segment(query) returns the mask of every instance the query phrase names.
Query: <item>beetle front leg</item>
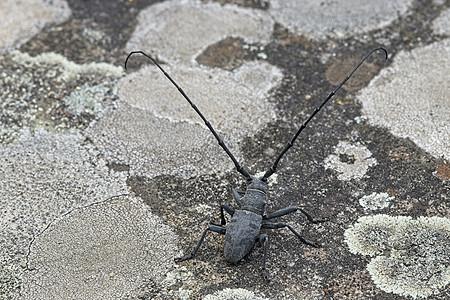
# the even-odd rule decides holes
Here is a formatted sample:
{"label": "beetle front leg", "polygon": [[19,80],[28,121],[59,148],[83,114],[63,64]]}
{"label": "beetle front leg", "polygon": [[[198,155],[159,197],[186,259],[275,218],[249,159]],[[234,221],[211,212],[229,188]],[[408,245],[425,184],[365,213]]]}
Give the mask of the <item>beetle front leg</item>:
{"label": "beetle front leg", "polygon": [[223,203],[220,208],[220,215],[221,221],[220,225],[216,223],[212,222],[212,225],[220,226],[224,226],[226,224],[226,220],[224,216],[224,210],[233,217],[235,210],[231,207],[225,203]]}
{"label": "beetle front leg", "polygon": [[203,233],[203,234],[197,245],[191,253],[185,256],[176,258],[175,259],[176,262],[180,262],[193,258],[199,249],[201,245],[205,238],[206,234],[208,231],[212,231],[217,233],[224,234],[226,233],[226,228],[220,227],[221,226],[210,225]]}

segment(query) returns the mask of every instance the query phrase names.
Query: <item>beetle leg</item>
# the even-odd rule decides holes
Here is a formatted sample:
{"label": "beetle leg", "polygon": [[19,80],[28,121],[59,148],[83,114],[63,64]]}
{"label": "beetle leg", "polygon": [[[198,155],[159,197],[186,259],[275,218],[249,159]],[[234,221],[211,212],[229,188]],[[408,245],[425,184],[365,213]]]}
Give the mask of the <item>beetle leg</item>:
{"label": "beetle leg", "polygon": [[241,192],[243,191],[237,191],[239,190],[232,189],[232,193],[233,197],[237,203],[240,208],[242,205],[241,199],[239,195],[239,192],[243,193]]}
{"label": "beetle leg", "polygon": [[301,208],[296,206],[292,206],[287,208],[281,209],[272,213],[268,215],[263,216],[263,219],[268,220],[274,218],[280,217],[296,211],[298,210],[304,214],[308,219],[311,222],[315,224],[318,223],[326,221],[330,219],[327,217],[315,218],[311,216],[311,215]]}
{"label": "beetle leg", "polygon": [[176,262],[179,262],[187,260],[193,258],[199,249],[201,245],[205,238],[206,234],[208,231],[212,231],[217,233],[224,234],[226,233],[226,228],[220,227],[221,226],[210,225],[203,233],[203,234],[197,245],[191,253],[185,256],[176,258],[175,259]]}
{"label": "beetle leg", "polygon": [[277,223],[263,223],[261,227],[261,229],[277,229],[286,227],[297,236],[300,240],[302,242],[306,244],[314,247],[319,248],[321,247],[321,244],[317,242],[310,241],[305,239],[293,228],[289,225],[284,222],[281,222]]}
{"label": "beetle leg", "polygon": [[226,224],[226,220],[224,216],[224,210],[233,217],[235,210],[231,207],[225,203],[223,203],[220,208],[220,215],[221,221],[220,225],[215,223],[211,223],[214,225],[219,226],[223,226]]}
{"label": "beetle leg", "polygon": [[264,279],[264,280],[268,281],[269,279],[265,266],[267,254],[268,242],[268,236],[265,234],[261,234],[259,237],[259,243],[263,244],[263,255],[262,268],[262,272]]}

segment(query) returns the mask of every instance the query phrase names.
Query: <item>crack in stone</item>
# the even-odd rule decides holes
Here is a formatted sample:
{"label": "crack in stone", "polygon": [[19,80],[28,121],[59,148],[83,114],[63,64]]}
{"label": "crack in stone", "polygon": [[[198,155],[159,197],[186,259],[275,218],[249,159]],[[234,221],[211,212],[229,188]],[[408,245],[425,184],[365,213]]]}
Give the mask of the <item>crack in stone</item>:
{"label": "crack in stone", "polygon": [[102,204],[109,202],[117,198],[128,196],[132,195],[128,193],[126,194],[122,194],[113,196],[104,200],[91,203],[90,204],[74,208],[62,214],[49,223],[42,231],[33,236],[33,237],[28,247],[28,252],[26,256],[26,264],[24,272],[27,271],[32,271],[36,269],[34,268],[30,268],[29,265],[29,258],[31,254],[31,248],[36,238],[40,236],[50,228],[50,226],[59,220],[69,215],[75,211],[91,207],[95,205]]}

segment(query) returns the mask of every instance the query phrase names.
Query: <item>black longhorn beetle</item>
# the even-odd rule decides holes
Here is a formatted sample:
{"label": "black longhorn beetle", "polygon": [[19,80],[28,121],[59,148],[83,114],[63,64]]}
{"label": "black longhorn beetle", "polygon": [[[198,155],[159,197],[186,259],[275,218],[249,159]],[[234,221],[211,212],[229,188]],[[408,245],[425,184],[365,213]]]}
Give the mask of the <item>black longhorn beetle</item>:
{"label": "black longhorn beetle", "polygon": [[[268,222],[267,220],[274,219],[288,214],[298,210],[305,215],[310,222],[317,223],[328,220],[328,218],[314,218],[308,213],[300,207],[293,206],[279,210],[266,215],[267,194],[268,188],[267,180],[275,172],[278,164],[283,155],[291,148],[301,132],[311,120],[347,81],[366,59],[374,52],[378,50],[384,51],[387,60],[388,54],[384,48],[380,47],[369,52],[345,79],[340,84],[336,89],[332,91],[319,107],[316,108],[310,116],[300,127],[290,142],[289,141],[275,160],[273,164],[265,173],[262,177],[251,176],[246,169],[240,165],[217,133],[195,105],[191,101],[185,93],[162,67],[153,58],[142,51],[134,51],[129,54],[125,61],[125,68],[130,57],[134,54],[142,54],[151,60],[164,74],[183,96],[204,122],[217,140],[219,144],[224,150],[233,162],[238,172],[244,176],[248,181],[248,185],[242,198],[237,190],[232,189],[232,194],[239,207],[238,209],[234,209],[225,203],[221,205],[220,212],[221,224],[216,224],[208,226],[205,230],[194,250],[190,254],[174,259],[179,262],[193,258],[199,249],[208,231],[211,231],[225,235],[224,250],[224,255],[226,260],[232,263],[236,263],[245,257],[251,250],[254,244],[258,241],[263,244],[264,250],[262,265],[262,271],[264,279],[268,279],[267,273],[265,267],[268,243],[268,236],[259,232],[263,229],[275,229],[287,227],[292,232],[299,238],[301,242],[314,247],[321,247],[320,243],[307,240],[289,225],[284,222]],[[227,227],[223,227],[226,223],[224,215],[224,210],[233,217]]]}

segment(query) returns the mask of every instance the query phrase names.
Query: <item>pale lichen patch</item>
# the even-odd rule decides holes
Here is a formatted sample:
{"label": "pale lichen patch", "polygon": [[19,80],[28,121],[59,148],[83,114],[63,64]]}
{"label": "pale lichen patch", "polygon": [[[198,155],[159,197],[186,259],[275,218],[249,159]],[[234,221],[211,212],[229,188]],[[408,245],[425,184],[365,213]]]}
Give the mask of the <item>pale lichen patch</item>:
{"label": "pale lichen patch", "polygon": [[115,82],[122,74],[123,68],[104,63],[77,64],[58,54],[52,53],[43,53],[34,57],[18,51],[14,51],[0,58],[0,67],[2,71],[0,75],[0,112],[0,142],[7,143],[14,141],[20,134],[22,128],[39,128],[43,127],[49,130],[65,133],[72,128],[82,129],[102,110],[115,104],[116,96]]}
{"label": "pale lichen patch", "polygon": [[225,289],[206,296],[202,299],[205,300],[264,300],[267,298],[263,298],[255,295],[255,293],[251,291],[245,289],[239,288],[233,289],[227,288]]}
{"label": "pale lichen patch", "polygon": [[160,218],[152,214],[146,206],[137,199],[130,196],[118,196],[70,211],[54,222],[38,235],[30,247],[29,262],[29,269],[25,272],[23,288],[25,299],[36,299],[43,295],[52,298],[69,299],[75,295],[80,299],[121,299],[141,286],[149,279],[160,283],[173,265],[173,258],[179,255],[177,247],[178,237],[170,227],[162,223]]}
{"label": "pale lichen patch", "polygon": [[29,54],[18,51],[14,51],[10,54],[12,55],[12,60],[20,64],[37,67],[46,65],[53,66],[57,66],[60,71],[60,81],[66,81],[77,78],[84,74],[98,74],[107,77],[120,77],[123,73],[123,68],[115,66],[114,65],[102,62],[94,62],[86,64],[78,64],[70,60],[59,54],[52,52],[45,52],[34,57],[29,55]]}
{"label": "pale lichen patch", "polygon": [[449,35],[450,33],[450,9],[447,9],[442,11],[439,17],[434,20],[432,24],[434,33],[436,34],[445,35]]}
{"label": "pale lichen patch", "polygon": [[360,93],[358,97],[362,104],[362,111],[368,118],[370,124],[387,128],[394,136],[411,139],[415,144],[436,157],[450,158],[450,124],[449,120],[450,112],[450,101],[448,101],[448,90],[450,79],[449,65],[450,57],[450,39],[444,39],[426,46],[416,48],[411,51],[400,51],[395,57],[391,66],[382,70]]}
{"label": "pale lichen patch", "polygon": [[347,230],[344,234],[346,242],[352,253],[366,255],[373,257],[367,267],[372,279],[378,288],[398,295],[424,298],[437,293],[450,282],[450,258],[448,254],[450,250],[450,220],[446,218],[434,217],[420,217],[415,220],[410,217],[401,216],[393,217],[386,215],[376,215],[359,218],[357,223]]}
{"label": "pale lichen patch", "polygon": [[[412,2],[411,0],[399,0],[389,1],[385,0],[373,2],[367,1],[363,2],[355,0],[339,1],[319,1],[297,0],[270,0],[269,12],[275,19],[279,23],[297,33],[312,38],[322,39],[328,36],[338,37],[342,38],[351,34],[365,32],[388,25],[400,16],[405,15]],[[344,17],[335,17],[337,16],[346,16]]]}
{"label": "pale lichen patch", "polygon": [[360,179],[365,176],[369,168],[377,164],[376,159],[371,157],[372,153],[364,146],[358,143],[356,144],[351,144],[344,141],[340,141],[334,150],[334,154],[329,155],[325,160],[325,168],[334,170],[338,173],[337,177],[341,180],[346,181],[354,179]]}
{"label": "pale lichen patch", "polygon": [[2,0],[0,3],[0,18],[3,22],[0,22],[0,51],[7,49],[16,47],[30,39],[48,24],[53,23],[59,23],[63,22],[69,18],[71,14],[71,10],[68,4],[65,0],[54,0],[50,1],[42,0],[24,0],[20,1],[14,0]]}
{"label": "pale lichen patch", "polygon": [[222,6],[218,3],[201,3],[200,1],[172,0],[152,5],[140,12],[138,16],[138,24],[132,36],[128,42],[126,48],[131,51],[138,49],[154,49],[157,56],[171,62],[180,61],[185,63],[191,62],[207,47],[227,37],[241,37],[247,42],[267,42],[273,30],[274,22],[271,17],[257,10],[239,7],[234,5],[226,5]]}
{"label": "pale lichen patch", "polygon": [[390,203],[395,197],[390,197],[389,194],[385,193],[377,193],[375,192],[369,195],[366,195],[359,199],[359,202],[361,206],[367,209],[372,210],[377,210],[382,209],[388,207]]}

